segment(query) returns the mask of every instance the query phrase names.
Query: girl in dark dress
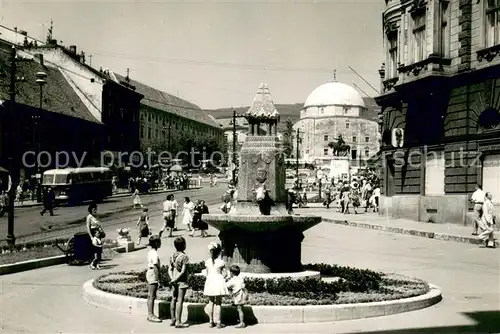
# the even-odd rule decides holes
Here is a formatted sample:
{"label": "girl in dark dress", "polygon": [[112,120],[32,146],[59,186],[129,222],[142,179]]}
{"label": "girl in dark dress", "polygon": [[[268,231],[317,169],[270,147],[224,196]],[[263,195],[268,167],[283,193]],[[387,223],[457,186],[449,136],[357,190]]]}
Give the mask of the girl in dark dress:
{"label": "girl in dark dress", "polygon": [[149,226],[149,221],[148,208],[144,208],[142,213],[137,222],[137,224],[139,235],[138,239],[137,244],[140,245],[141,239],[144,238],[148,238],[151,234],[151,232]]}
{"label": "girl in dark dress", "polygon": [[205,201],[201,200],[199,200],[196,205],[194,209],[193,220],[193,228],[195,229],[199,229],[201,232],[201,237],[205,237],[209,234],[207,232],[208,228],[208,224],[202,220],[202,215],[204,214],[208,214],[209,212],[208,208],[205,204]]}

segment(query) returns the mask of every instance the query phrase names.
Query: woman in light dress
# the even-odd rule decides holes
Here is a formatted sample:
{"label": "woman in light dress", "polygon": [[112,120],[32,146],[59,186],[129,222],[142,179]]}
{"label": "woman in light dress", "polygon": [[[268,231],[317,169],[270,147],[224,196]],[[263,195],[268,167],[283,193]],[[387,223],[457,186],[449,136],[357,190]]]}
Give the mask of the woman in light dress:
{"label": "woman in light dress", "polygon": [[132,196],[133,198],[133,208],[136,209],[138,207],[142,208],[143,206],[141,202],[139,190],[136,188]]}
{"label": "woman in light dress", "polygon": [[185,197],[185,199],[183,207],[183,224],[185,224],[190,232],[194,233],[194,230],[192,226],[194,211],[195,204],[191,201],[189,197]]}
{"label": "woman in light dress", "polygon": [[205,311],[209,318],[209,324],[211,328],[215,327],[220,328],[226,327],[221,322],[221,311],[222,297],[229,294],[226,284],[224,274],[225,263],[221,257],[222,250],[221,245],[215,242],[211,242],[208,247],[210,254],[210,258],[205,261],[206,273],[206,279],[204,287],[204,295],[209,298],[209,302],[205,309]]}

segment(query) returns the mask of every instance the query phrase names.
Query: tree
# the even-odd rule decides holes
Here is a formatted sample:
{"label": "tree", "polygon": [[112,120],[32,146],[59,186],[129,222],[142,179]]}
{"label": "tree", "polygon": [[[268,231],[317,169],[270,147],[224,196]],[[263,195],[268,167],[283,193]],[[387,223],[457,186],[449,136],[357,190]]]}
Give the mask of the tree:
{"label": "tree", "polygon": [[289,119],[287,119],[286,123],[286,127],[283,138],[283,150],[286,157],[290,157],[292,155],[293,147],[293,131],[294,133],[293,126],[293,122]]}

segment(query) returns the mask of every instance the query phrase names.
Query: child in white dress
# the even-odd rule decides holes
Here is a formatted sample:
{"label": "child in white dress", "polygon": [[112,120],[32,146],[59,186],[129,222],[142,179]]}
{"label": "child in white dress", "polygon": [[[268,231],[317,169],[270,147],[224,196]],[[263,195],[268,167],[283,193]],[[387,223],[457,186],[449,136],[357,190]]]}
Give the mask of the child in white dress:
{"label": "child in white dress", "polygon": [[190,199],[189,197],[185,197],[184,207],[183,216],[183,224],[185,224],[186,225],[188,230],[194,233],[194,229],[192,227],[193,218],[194,210],[195,205],[194,204]]}
{"label": "child in white dress", "polygon": [[225,327],[221,322],[221,311],[222,297],[228,294],[224,274],[223,274],[225,263],[221,258],[222,249],[220,244],[213,242],[208,245],[208,247],[211,257],[205,261],[206,271],[206,279],[204,289],[204,295],[209,297],[209,302],[205,310],[209,318],[210,328],[216,327],[221,328]]}
{"label": "child in white dress", "polygon": [[246,326],[244,319],[243,307],[248,301],[248,295],[243,278],[239,276],[240,272],[240,268],[236,265],[232,265],[229,269],[229,273],[228,280],[226,285],[231,295],[233,302],[234,306],[236,306],[239,317],[239,323],[235,328],[245,328]]}
{"label": "child in white dress", "polygon": [[136,209],[138,207],[142,208],[143,206],[141,202],[139,191],[140,190],[136,189],[135,190],[132,196],[133,198],[133,208]]}

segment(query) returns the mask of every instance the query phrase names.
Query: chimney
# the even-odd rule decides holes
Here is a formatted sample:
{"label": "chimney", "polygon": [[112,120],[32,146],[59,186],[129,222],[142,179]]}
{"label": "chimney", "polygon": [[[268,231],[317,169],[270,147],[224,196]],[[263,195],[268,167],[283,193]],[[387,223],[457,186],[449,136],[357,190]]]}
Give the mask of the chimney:
{"label": "chimney", "polygon": [[76,55],[77,51],[77,49],[76,45],[71,45],[70,47],[69,45],[69,50],[72,54]]}
{"label": "chimney", "polygon": [[41,66],[44,66],[44,59],[43,54],[35,54],[35,57],[34,58],[38,61]]}

